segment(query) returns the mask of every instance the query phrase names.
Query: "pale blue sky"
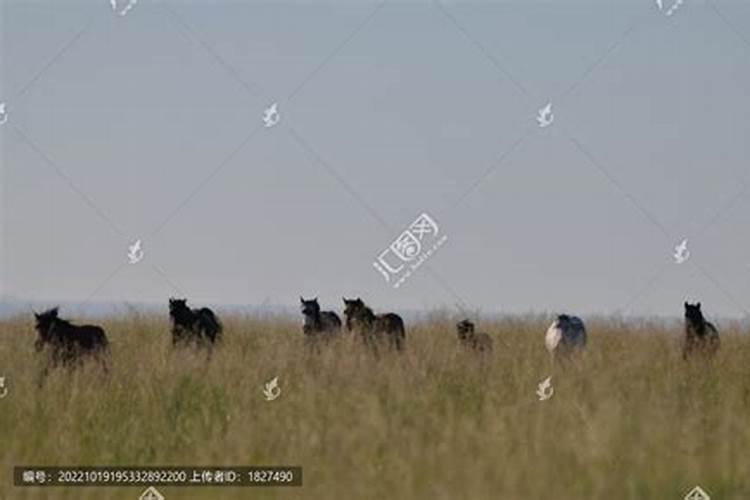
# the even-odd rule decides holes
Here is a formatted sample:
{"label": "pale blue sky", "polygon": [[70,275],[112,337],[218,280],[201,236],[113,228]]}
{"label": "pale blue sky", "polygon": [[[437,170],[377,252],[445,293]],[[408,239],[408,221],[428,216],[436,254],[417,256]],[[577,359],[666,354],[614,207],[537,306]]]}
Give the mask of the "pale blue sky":
{"label": "pale blue sky", "polygon": [[[709,315],[744,316],[750,309],[750,144],[750,3],[731,0],[686,1],[668,18],[655,1],[459,2],[307,2],[163,2],[140,0],[126,16],[114,15],[107,0],[60,2],[1,1],[0,100],[7,104],[8,122],[2,125],[2,293],[39,301],[108,301],[159,302],[182,292],[195,302],[294,305],[300,295],[318,295],[325,306],[339,308],[341,295],[359,295],[379,309],[452,307],[457,303],[487,312],[568,311],[580,313],[679,314],[684,299],[701,299]],[[399,290],[391,289],[371,265],[376,256],[424,210],[433,216],[449,239]],[[272,129],[262,127],[263,109],[278,101],[282,121]],[[142,238],[146,257],[136,265],[126,263],[127,245]],[[538,128],[535,114],[551,100],[555,119],[551,127]],[[691,260],[678,266],[673,260],[674,245],[688,237]]]}

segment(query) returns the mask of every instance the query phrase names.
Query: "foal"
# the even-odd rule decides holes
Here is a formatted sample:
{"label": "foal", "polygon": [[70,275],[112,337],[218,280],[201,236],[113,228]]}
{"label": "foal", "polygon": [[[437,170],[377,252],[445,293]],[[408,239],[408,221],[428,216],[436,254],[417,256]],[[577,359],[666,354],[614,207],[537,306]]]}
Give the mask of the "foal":
{"label": "foal", "polygon": [[479,352],[488,352],[493,350],[493,343],[492,339],[487,333],[479,332],[475,332],[475,327],[474,323],[467,319],[466,319],[456,324],[458,338],[462,345]]}

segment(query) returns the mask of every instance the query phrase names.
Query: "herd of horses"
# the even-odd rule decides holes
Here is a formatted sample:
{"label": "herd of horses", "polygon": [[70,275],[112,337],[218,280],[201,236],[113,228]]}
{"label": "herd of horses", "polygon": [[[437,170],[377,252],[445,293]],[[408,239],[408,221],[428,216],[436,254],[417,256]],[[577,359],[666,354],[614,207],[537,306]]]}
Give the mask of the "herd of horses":
{"label": "herd of horses", "polygon": [[[344,329],[361,337],[363,343],[376,353],[383,349],[401,351],[405,349],[406,333],[403,319],[396,313],[377,314],[360,299],[343,299],[345,322],[333,311],[322,311],[317,298],[309,300],[300,297],[301,311],[304,319],[302,331],[307,343],[317,348],[342,335]],[[92,325],[76,325],[58,316],[58,307],[39,313],[35,313],[37,337],[35,348],[37,352],[46,352],[48,357],[42,376],[42,381],[50,369],[60,366],[74,367],[91,358],[98,360],[104,370],[108,372],[109,343],[103,327]],[[171,298],[168,302],[173,346],[192,346],[212,350],[222,339],[223,326],[216,314],[207,307],[196,309],[189,307],[186,299]],[[684,302],[685,328],[683,355],[685,359],[697,354],[710,356],[716,353],[720,345],[718,329],[703,317],[700,302],[693,304]],[[544,338],[546,349],[555,356],[566,356],[584,349],[587,343],[587,332],[583,321],[577,316],[560,314],[549,327]],[[483,354],[493,350],[493,341],[489,334],[476,331],[474,323],[467,318],[456,324],[458,343],[469,349]]]}

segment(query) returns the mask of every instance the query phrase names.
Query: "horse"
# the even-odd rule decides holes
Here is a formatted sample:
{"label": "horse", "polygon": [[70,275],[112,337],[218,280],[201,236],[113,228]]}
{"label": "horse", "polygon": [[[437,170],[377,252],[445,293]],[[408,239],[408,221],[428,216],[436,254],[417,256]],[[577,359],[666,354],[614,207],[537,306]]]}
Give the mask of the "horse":
{"label": "horse", "polygon": [[578,317],[565,314],[560,314],[553,322],[548,329],[545,336],[545,344],[548,351],[552,354],[569,354],[576,351],[580,351],[585,348],[587,341],[587,334],[585,326],[582,320]]}
{"label": "horse", "polygon": [[685,338],[683,348],[683,359],[688,359],[693,353],[699,353],[710,356],[714,355],[719,348],[720,344],[719,333],[716,327],[712,323],[705,320],[701,310],[701,303],[691,304],[684,302],[685,316]]}
{"label": "horse", "polygon": [[300,296],[301,310],[304,317],[303,332],[305,338],[311,341],[319,339],[329,339],[334,337],[341,331],[342,323],[338,315],[332,311],[321,311],[317,297],[311,300],[306,300]]}
{"label": "horse", "polygon": [[466,347],[479,352],[488,352],[493,350],[493,340],[487,333],[481,332],[476,332],[474,323],[467,319],[465,319],[456,325],[458,338],[461,344]]}
{"label": "horse", "polygon": [[355,299],[344,299],[346,323],[348,331],[358,331],[367,345],[375,348],[377,343],[386,339],[390,347],[400,351],[404,349],[405,335],[404,322],[400,316],[394,313],[388,313],[377,315],[359,298]]}
{"label": "horse", "polygon": [[41,313],[34,313],[36,321],[35,329],[39,335],[34,345],[36,351],[41,352],[48,348],[49,352],[48,362],[43,371],[40,384],[48,374],[49,370],[58,366],[72,368],[82,365],[85,360],[90,358],[98,361],[105,373],[108,373],[107,359],[109,354],[109,343],[105,333],[101,327],[93,325],[75,325],[66,320],[59,318],[59,308],[56,307]]}
{"label": "horse", "polygon": [[212,347],[221,340],[221,335],[223,331],[223,326],[212,310],[208,308],[192,309],[187,306],[187,299],[169,298],[169,312],[172,323],[172,336],[173,346],[189,344]]}

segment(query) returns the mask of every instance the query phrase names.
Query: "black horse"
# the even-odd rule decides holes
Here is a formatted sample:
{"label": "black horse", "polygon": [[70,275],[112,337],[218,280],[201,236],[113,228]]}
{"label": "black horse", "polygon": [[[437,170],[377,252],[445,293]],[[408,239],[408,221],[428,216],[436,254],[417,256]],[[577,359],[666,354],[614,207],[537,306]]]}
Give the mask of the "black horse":
{"label": "black horse", "polygon": [[694,353],[699,353],[710,356],[716,353],[720,345],[719,333],[715,326],[711,323],[705,320],[701,310],[701,303],[691,304],[684,302],[685,314],[685,340],[683,348],[683,358],[686,359]]}
{"label": "black horse", "polygon": [[333,338],[341,331],[342,323],[338,315],[332,311],[321,311],[317,298],[310,300],[306,300],[300,296],[301,310],[304,317],[303,331],[305,338],[311,341],[322,339],[327,340]]}
{"label": "black horse", "polygon": [[480,332],[476,332],[474,323],[467,319],[465,319],[456,325],[458,338],[462,345],[480,352],[488,352],[492,350],[493,346],[492,338],[486,333]]}
{"label": "black horse", "polygon": [[347,331],[358,331],[366,344],[376,349],[377,343],[387,340],[389,346],[399,351],[404,348],[405,336],[404,322],[400,316],[394,313],[388,313],[377,315],[359,298],[355,299],[349,299],[343,298],[345,309],[344,313],[346,318]]}
{"label": "black horse", "polygon": [[169,311],[172,324],[171,330],[173,345],[184,345],[191,344],[212,347],[221,340],[223,328],[219,320],[212,310],[208,308],[192,309],[187,306],[187,300],[170,298],[169,303]]}
{"label": "black horse", "polygon": [[108,372],[107,359],[109,352],[109,344],[104,330],[100,326],[88,325],[77,326],[58,317],[58,307],[39,313],[35,313],[36,324],[35,328],[38,334],[38,338],[35,342],[35,351],[41,352],[48,348],[49,359],[42,373],[42,381],[51,369],[60,366],[71,368],[81,365],[86,358],[93,358],[99,362],[106,373]]}

